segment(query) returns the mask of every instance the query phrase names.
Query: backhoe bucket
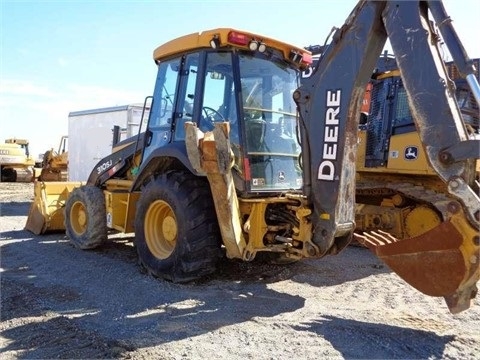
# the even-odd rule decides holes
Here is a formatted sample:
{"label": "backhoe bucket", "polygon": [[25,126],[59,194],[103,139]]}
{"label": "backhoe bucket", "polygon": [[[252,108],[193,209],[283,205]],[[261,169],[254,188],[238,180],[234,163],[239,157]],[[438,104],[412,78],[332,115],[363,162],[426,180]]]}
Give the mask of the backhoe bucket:
{"label": "backhoe bucket", "polygon": [[37,235],[55,231],[61,231],[65,230],[63,208],[70,192],[75,188],[81,186],[82,182],[50,182],[36,181],[34,184],[34,200],[30,207],[25,229]]}
{"label": "backhoe bucket", "polygon": [[476,283],[480,277],[480,249],[477,232],[463,217],[454,217],[420,236],[402,240],[397,239],[385,232],[373,232],[360,235],[355,235],[359,241],[371,250],[405,281],[427,296],[443,296],[451,313],[457,313],[469,308],[471,301],[476,295],[477,290]]}

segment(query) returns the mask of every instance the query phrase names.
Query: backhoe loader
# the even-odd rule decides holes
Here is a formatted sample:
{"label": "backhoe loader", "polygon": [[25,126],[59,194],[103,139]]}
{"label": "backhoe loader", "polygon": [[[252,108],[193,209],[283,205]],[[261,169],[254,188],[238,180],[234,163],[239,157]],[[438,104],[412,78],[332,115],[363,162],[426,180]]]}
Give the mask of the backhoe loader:
{"label": "backhoe loader", "polygon": [[418,237],[403,239],[377,232],[364,233],[361,239],[393,270],[414,287],[427,295],[444,297],[450,312],[456,313],[467,309],[476,294],[476,283],[480,276],[478,235],[480,202],[475,175],[478,141],[469,138],[454,98],[454,92],[438,50],[438,35],[434,30],[430,17],[438,24],[458,68],[478,97],[478,83],[473,75],[474,69],[440,1],[360,1],[340,29],[336,30],[311,77],[299,83],[301,73],[311,66],[312,52],[262,35],[228,28],[221,28],[183,36],[159,46],[153,54],[158,70],[153,96],[145,98],[145,106],[150,108],[148,119],[137,135],[116,144],[111,154],[96,165],[86,183],[37,182],[26,228],[36,233],[64,229],[73,244],[82,249],[94,248],[107,241],[109,231],[134,232],[134,242],[141,264],[153,275],[176,282],[190,281],[214,272],[220,255],[250,261],[260,252],[267,252],[279,260],[294,260],[338,254],[351,241],[355,228],[355,179],[359,116],[366,86],[388,37],[394,51],[423,149],[431,167],[442,181],[437,190],[448,198],[442,223]]}

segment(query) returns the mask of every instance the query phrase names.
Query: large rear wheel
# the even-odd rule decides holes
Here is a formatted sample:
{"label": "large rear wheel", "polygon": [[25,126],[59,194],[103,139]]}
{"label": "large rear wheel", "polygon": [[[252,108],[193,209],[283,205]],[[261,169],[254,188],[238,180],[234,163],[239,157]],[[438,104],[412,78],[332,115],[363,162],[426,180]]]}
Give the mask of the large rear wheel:
{"label": "large rear wheel", "polygon": [[185,282],[197,279],[214,272],[220,255],[220,234],[209,185],[206,180],[183,172],[170,172],[160,176],[146,185],[143,189],[137,204],[135,223],[135,244],[141,264],[153,275],[175,282]]}
{"label": "large rear wheel", "polygon": [[106,211],[104,194],[101,189],[94,186],[87,185],[74,189],[69,196],[66,202],[65,209],[65,226],[67,235],[75,246],[81,249],[92,249],[98,246],[107,240]]}

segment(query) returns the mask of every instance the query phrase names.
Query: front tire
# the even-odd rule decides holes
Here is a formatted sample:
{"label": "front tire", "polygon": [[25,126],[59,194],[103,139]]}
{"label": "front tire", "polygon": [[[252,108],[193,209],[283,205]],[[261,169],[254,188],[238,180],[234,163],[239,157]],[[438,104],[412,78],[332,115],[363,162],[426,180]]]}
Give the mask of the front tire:
{"label": "front tire", "polygon": [[209,185],[206,180],[184,172],[169,172],[160,176],[145,186],[138,201],[135,222],[135,244],[140,262],[152,275],[176,282],[186,282],[198,279],[214,272],[220,255],[220,234]]}
{"label": "front tire", "polygon": [[107,240],[106,211],[105,200],[103,192],[101,189],[94,186],[87,185],[76,188],[71,192],[66,202],[65,209],[65,222],[66,234],[77,248],[84,249],[92,249],[97,247]]}

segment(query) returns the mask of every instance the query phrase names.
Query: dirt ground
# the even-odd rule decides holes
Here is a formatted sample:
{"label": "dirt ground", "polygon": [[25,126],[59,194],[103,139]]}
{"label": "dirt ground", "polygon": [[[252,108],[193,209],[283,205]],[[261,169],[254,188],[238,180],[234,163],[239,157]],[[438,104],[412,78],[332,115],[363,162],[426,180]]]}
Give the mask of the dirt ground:
{"label": "dirt ground", "polygon": [[141,270],[130,238],[115,236],[114,240],[94,251],[82,251],[74,248],[63,233],[36,237],[24,229],[28,210],[33,194],[33,184],[0,184],[1,315],[0,330],[0,350],[3,359],[99,358],[140,359],[328,359],[480,359],[480,303],[478,299],[470,309],[457,315],[450,314],[442,299],[427,297],[406,284],[366,249],[352,246],[338,255],[281,266],[259,262],[247,263],[224,260],[216,274],[201,282],[185,285],[178,285],[150,277]]}

